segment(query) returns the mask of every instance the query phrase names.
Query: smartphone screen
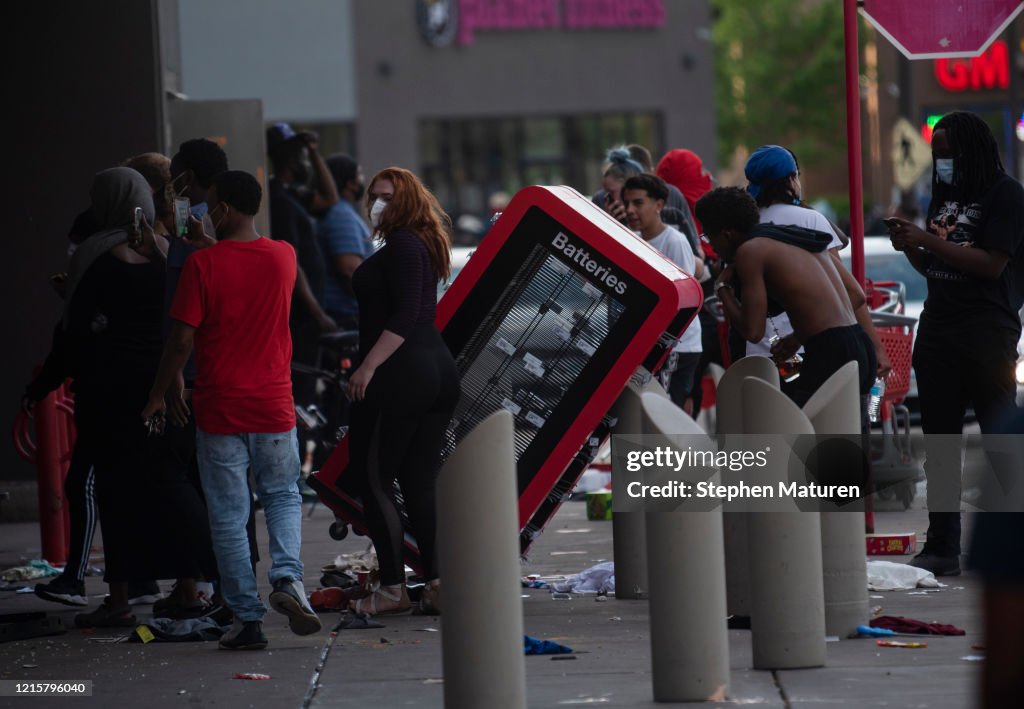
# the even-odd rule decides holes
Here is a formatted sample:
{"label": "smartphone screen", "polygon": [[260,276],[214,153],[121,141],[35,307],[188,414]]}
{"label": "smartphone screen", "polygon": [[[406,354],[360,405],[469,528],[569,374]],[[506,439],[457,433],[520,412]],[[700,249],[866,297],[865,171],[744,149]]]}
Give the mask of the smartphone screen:
{"label": "smartphone screen", "polygon": [[176,236],[182,237],[186,236],[189,228],[190,206],[190,200],[187,198],[176,198],[174,201],[175,227]]}

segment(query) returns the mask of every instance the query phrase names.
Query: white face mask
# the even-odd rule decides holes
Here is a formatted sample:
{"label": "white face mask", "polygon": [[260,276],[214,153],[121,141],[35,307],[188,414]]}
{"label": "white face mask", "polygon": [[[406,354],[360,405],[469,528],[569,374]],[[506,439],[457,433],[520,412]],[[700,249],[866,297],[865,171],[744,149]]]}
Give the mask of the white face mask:
{"label": "white face mask", "polygon": [[954,170],[955,166],[954,159],[948,158],[939,158],[934,161],[935,165],[936,178],[941,182],[948,185],[952,185],[954,180]]}
{"label": "white face mask", "polygon": [[381,214],[387,206],[388,203],[379,198],[371,205],[370,216],[370,220],[371,224],[375,229],[379,226]]}

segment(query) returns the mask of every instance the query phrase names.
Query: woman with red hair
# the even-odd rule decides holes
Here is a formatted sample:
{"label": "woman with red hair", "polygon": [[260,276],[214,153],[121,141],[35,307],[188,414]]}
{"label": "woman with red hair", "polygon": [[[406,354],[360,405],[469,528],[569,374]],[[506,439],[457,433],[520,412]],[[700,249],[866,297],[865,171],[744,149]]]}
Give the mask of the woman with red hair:
{"label": "woman with red hair", "polygon": [[383,245],[355,270],[352,281],[359,308],[360,365],[349,381],[349,396],[353,402],[349,432],[351,464],[363,483],[364,518],[378,556],[381,583],[367,598],[353,602],[354,611],[393,615],[412,608],[406,589],[402,553],[403,527],[393,490],[397,480],[422,560],[425,585],[421,605],[424,612],[439,612],[440,594],[435,552],[435,484],[449,421],[460,396],[459,378],[453,358],[435,326],[436,284],[450,275],[450,219],[419,179],[408,170],[391,166],[374,176],[367,191],[366,203],[374,232]]}

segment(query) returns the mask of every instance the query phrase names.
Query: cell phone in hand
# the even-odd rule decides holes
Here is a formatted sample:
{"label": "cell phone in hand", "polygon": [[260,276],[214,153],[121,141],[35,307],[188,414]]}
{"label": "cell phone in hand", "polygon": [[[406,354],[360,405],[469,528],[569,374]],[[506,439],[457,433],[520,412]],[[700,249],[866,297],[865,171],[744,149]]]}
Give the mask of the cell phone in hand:
{"label": "cell phone in hand", "polygon": [[141,233],[141,228],[143,217],[143,211],[141,207],[135,207],[132,212],[131,225],[131,232],[133,235],[137,235]]}
{"label": "cell phone in hand", "polygon": [[883,221],[890,232],[894,230],[900,226],[901,222],[898,218],[891,217],[889,218],[884,218]]}
{"label": "cell phone in hand", "polygon": [[187,198],[176,198],[174,201],[175,227],[175,232],[177,236],[182,237],[187,236],[189,229],[189,217],[191,216],[190,205],[190,200]]}

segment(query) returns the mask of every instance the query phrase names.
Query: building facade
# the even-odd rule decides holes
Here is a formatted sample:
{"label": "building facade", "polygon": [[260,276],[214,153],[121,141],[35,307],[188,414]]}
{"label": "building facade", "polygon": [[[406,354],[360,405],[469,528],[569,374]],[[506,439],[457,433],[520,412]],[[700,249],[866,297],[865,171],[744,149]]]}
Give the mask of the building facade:
{"label": "building facade", "polygon": [[528,184],[569,184],[587,192],[598,188],[604,150],[619,143],[636,142],[651,148],[655,159],[671,147],[690,147],[715,165],[710,3],[655,0],[440,0],[353,2],[261,0],[247,4],[243,17],[229,0],[179,0],[182,50],[181,91],[191,99],[263,98],[265,121],[285,120],[320,132],[325,149],[352,152],[369,173],[392,164],[417,170],[451,213],[486,216],[488,197],[496,192],[512,193]]}

